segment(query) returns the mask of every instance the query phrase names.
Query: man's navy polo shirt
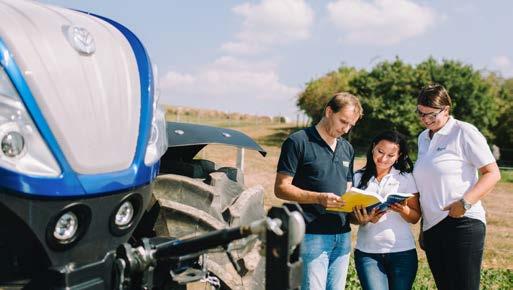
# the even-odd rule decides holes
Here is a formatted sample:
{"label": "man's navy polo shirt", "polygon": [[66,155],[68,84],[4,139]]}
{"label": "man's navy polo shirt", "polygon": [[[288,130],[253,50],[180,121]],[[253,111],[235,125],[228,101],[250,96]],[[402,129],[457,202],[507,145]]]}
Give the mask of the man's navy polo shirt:
{"label": "man's navy polo shirt", "polygon": [[[277,172],[288,175],[293,177],[292,184],[302,189],[317,192],[331,192],[340,196],[346,192],[347,182],[352,182],[353,172],[354,150],[348,141],[342,138],[339,138],[334,152],[329,146],[321,137],[314,125],[313,126],[291,134],[285,141],[282,146]],[[347,232],[351,230],[345,213],[334,213],[326,212],[325,208],[319,204],[300,204],[305,214],[306,228],[306,233],[325,234],[333,234]]]}

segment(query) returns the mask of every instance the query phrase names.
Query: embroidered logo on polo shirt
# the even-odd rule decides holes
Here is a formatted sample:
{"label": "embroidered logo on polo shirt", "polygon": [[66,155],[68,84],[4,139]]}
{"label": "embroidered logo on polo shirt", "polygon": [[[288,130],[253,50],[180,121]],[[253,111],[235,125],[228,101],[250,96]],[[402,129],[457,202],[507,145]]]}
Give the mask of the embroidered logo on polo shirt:
{"label": "embroidered logo on polo shirt", "polygon": [[342,163],[344,167],[349,167],[349,163],[351,162],[348,161],[343,161]]}
{"label": "embroidered logo on polo shirt", "polygon": [[391,181],[386,185],[391,186],[395,186],[399,185],[399,182],[397,181]]}
{"label": "embroidered logo on polo shirt", "polygon": [[440,147],[436,148],[436,151],[440,152],[441,151],[445,150],[447,146],[443,146],[445,147]]}

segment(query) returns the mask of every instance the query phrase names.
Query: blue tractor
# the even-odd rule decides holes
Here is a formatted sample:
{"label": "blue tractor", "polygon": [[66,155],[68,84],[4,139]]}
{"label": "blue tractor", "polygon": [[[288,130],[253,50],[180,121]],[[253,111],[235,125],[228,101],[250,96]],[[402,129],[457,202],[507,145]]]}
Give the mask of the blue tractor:
{"label": "blue tractor", "polygon": [[[296,205],[273,208],[266,217],[232,223],[237,216],[229,206],[223,207],[217,215],[208,208],[204,211],[226,222],[219,224],[199,214],[188,215],[189,223],[216,225],[196,235],[180,236],[172,231],[178,225],[167,223],[175,217],[186,214],[199,206],[176,207],[176,202],[167,200],[175,191],[183,192],[183,180],[177,183],[177,176],[186,176],[204,183],[214,179],[219,184],[228,184],[213,173],[222,172],[237,184],[242,184],[239,170],[231,168],[217,168],[208,162],[195,159],[196,153],[209,143],[221,143],[263,151],[253,140],[238,132],[231,130],[166,122],[164,112],[158,104],[158,92],[154,70],[144,46],[132,32],[122,25],[105,17],[24,0],[0,0],[0,289],[182,289],[184,284],[215,273],[205,263],[204,252],[214,248],[228,249],[232,242],[258,236],[267,250],[266,289],[293,289],[298,287],[300,263],[298,252],[304,226]],[[244,267],[228,253],[228,259],[239,274],[244,275]],[[236,194],[220,199],[235,201],[240,195]],[[196,181],[192,187],[193,194],[202,188]],[[221,280],[220,287],[234,288]],[[213,202],[212,195],[206,194],[206,201]],[[158,177],[159,172],[172,175]]]}

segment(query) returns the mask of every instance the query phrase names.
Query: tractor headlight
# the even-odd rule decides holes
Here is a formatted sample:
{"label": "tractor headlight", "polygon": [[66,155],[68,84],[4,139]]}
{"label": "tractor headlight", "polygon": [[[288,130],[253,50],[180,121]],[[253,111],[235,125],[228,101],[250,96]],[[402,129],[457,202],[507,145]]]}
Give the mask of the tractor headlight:
{"label": "tractor headlight", "polygon": [[21,156],[24,151],[25,145],[25,141],[23,135],[20,133],[16,131],[11,131],[3,135],[1,142],[1,149],[4,155],[11,158],[17,157],[21,157]]}
{"label": "tractor headlight", "polygon": [[0,166],[6,169],[24,174],[52,177],[59,176],[61,172],[60,168],[53,155],[34,124],[24,105],[17,91],[12,84],[8,76],[1,65],[0,68]]}
{"label": "tractor headlight", "polygon": [[54,216],[50,220],[47,226],[46,233],[46,240],[49,246],[55,250],[64,250],[74,246],[84,235],[88,228],[91,221],[91,211],[89,207],[83,204],[75,203],[67,206]]}
{"label": "tractor headlight", "polygon": [[146,150],[145,159],[145,165],[151,165],[158,161],[162,155],[166,152],[168,146],[166,130],[165,109],[159,105],[160,89],[158,83],[158,72],[156,66],[153,66],[153,73],[154,89],[152,109],[153,110],[150,136]]}
{"label": "tractor headlight", "polygon": [[121,204],[115,216],[115,225],[119,227],[124,227],[128,225],[132,220],[134,216],[134,208],[131,202],[130,201],[126,201]]}
{"label": "tractor headlight", "polygon": [[113,210],[110,216],[110,230],[113,235],[117,236],[121,236],[127,233],[135,227],[137,218],[141,211],[143,200],[141,195],[137,193],[132,193],[131,195],[125,196]]}
{"label": "tractor headlight", "polygon": [[65,242],[70,241],[74,238],[77,232],[79,224],[77,216],[73,212],[69,211],[60,216],[55,225],[53,235],[54,238],[61,242]]}

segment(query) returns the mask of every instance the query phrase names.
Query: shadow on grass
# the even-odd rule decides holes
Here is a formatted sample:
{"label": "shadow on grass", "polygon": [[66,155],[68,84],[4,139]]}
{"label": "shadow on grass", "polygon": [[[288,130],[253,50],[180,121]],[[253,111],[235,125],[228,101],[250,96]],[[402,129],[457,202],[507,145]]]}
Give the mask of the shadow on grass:
{"label": "shadow on grass", "polygon": [[291,134],[302,129],[303,129],[303,127],[299,127],[292,126],[290,127],[273,128],[272,133],[263,137],[258,138],[256,141],[260,144],[265,146],[269,146],[280,147],[285,139]]}

